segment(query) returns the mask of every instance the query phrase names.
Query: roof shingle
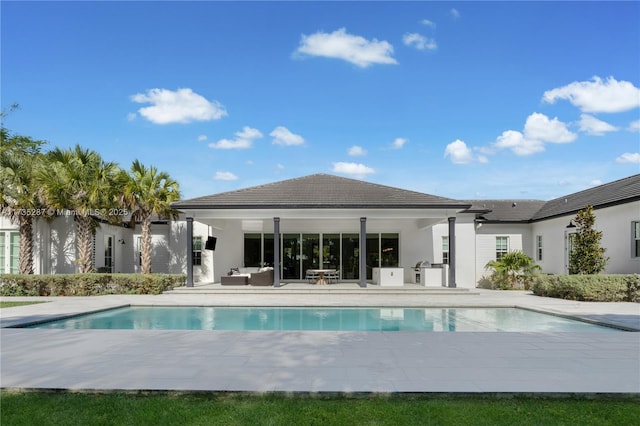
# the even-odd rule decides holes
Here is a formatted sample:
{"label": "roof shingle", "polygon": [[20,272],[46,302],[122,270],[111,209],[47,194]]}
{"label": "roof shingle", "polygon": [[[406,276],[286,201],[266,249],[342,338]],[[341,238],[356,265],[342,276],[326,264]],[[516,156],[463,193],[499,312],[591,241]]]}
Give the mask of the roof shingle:
{"label": "roof shingle", "polygon": [[325,174],[316,174],[258,186],[180,201],[172,204],[175,209],[255,209],[278,208],[294,209],[305,208],[452,208],[461,209],[468,208],[471,203],[362,181]]}

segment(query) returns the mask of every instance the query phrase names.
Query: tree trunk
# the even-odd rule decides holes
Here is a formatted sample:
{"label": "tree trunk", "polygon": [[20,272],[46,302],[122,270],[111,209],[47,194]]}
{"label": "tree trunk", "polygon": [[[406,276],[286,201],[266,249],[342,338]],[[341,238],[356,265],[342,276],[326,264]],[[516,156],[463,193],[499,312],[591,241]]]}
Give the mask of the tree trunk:
{"label": "tree trunk", "polygon": [[151,228],[151,215],[143,216],[141,227],[141,265],[143,274],[147,274],[151,273],[151,253],[152,249]]}
{"label": "tree trunk", "polygon": [[93,271],[92,252],[92,246],[91,217],[87,216],[75,215],[77,236],[76,237],[77,242],[78,256],[77,262],[79,266],[79,273],[89,273]]}
{"label": "tree trunk", "polygon": [[33,274],[33,218],[30,216],[19,216],[19,230],[20,234],[19,249],[19,274]]}

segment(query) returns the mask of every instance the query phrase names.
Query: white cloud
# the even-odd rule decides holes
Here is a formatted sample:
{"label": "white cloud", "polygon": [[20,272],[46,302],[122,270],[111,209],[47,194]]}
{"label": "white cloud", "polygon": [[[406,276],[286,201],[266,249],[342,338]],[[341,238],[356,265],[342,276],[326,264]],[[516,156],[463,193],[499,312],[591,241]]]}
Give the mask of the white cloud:
{"label": "white cloud", "polygon": [[402,138],[398,137],[393,141],[392,146],[393,149],[401,149],[405,145],[408,140],[406,138]]}
{"label": "white cloud", "polygon": [[489,148],[479,148],[481,152],[488,154],[494,153],[496,149],[509,149],[518,156],[525,156],[534,154],[545,150],[544,143],[566,143],[574,141],[577,137],[576,134],[568,130],[567,125],[556,118],[550,119],[545,115],[540,113],[532,113],[526,120],[523,132],[512,130],[504,131]]}
{"label": "white cloud", "polygon": [[360,67],[365,68],[373,64],[396,64],[397,62],[393,57],[393,46],[386,41],[368,40],[363,37],[349,34],[344,27],[331,33],[318,32],[311,35],[302,35],[299,46],[295,53],[306,54],[306,55],[340,59],[350,62]]}
{"label": "white cloud", "polygon": [[617,81],[615,78],[611,77],[604,81],[599,76],[594,76],[592,81],[573,82],[565,86],[546,91],[543,96],[543,100],[548,103],[553,103],[558,99],[565,99],[578,108],[583,112],[590,112],[594,113],[601,112],[612,113],[626,111],[640,106],[640,89],[636,88],[632,83],[625,81]]}
{"label": "white cloud", "polygon": [[406,33],[403,37],[403,42],[405,45],[414,47],[419,50],[433,50],[437,49],[437,44],[435,40],[436,39],[428,38],[418,33]]}
{"label": "white cloud", "polygon": [[446,146],[445,151],[444,157],[450,157],[451,161],[456,164],[466,164],[472,162],[474,159],[471,149],[469,149],[464,141],[458,139],[451,143]]}
{"label": "white cloud", "polygon": [[640,164],[640,153],[625,153],[616,158],[616,162],[619,163],[625,163]]}
{"label": "white cloud", "polygon": [[544,151],[544,143],[538,140],[526,138],[521,132],[510,130],[506,130],[496,140],[495,144],[493,146],[499,149],[509,149],[517,155],[521,156],[525,156]]}
{"label": "white cloud", "polygon": [[199,135],[197,139],[199,141],[205,141],[209,138],[207,136],[203,134],[204,135]]}
{"label": "white cloud", "polygon": [[566,124],[560,121],[556,117],[551,120],[545,115],[538,113],[533,113],[527,118],[524,129],[525,138],[530,139],[539,140],[544,142],[561,143],[566,143],[574,141],[577,137],[577,134],[571,132],[567,129]]}
{"label": "white cloud", "polygon": [[235,133],[236,139],[222,139],[214,143],[213,142],[208,144],[209,148],[220,149],[246,149],[251,147],[254,140],[263,137],[262,133],[256,129],[245,126],[243,130]]}
{"label": "white cloud", "polygon": [[633,132],[640,132],[640,120],[634,120],[636,121],[632,121],[627,128],[628,131]]}
{"label": "white cloud", "polygon": [[155,88],[149,90],[145,93],[139,93],[130,97],[132,101],[138,103],[151,103],[152,106],[144,107],[139,109],[138,113],[150,121],[156,124],[183,123],[188,123],[194,121],[206,121],[217,120],[227,115],[225,108],[217,101],[212,102],[188,88],[180,89],[176,91]]}
{"label": "white cloud", "polygon": [[458,19],[460,16],[460,14],[458,10],[454,8],[453,7],[450,11],[451,16],[455,19]]}
{"label": "white cloud", "polygon": [[587,134],[599,136],[603,135],[607,132],[611,132],[619,130],[618,128],[593,116],[586,114],[581,114],[581,118],[579,124],[580,131],[587,133]]}
{"label": "white cloud", "polygon": [[363,148],[359,146],[356,145],[349,148],[348,153],[349,156],[363,156],[367,154],[367,151]]}
{"label": "white cloud", "polygon": [[127,120],[129,121],[133,121],[137,118],[137,114],[135,113],[128,113],[127,116]]}
{"label": "white cloud", "polygon": [[294,134],[285,127],[281,126],[277,126],[270,134],[273,138],[272,143],[278,145],[291,146],[300,145],[304,144],[304,138],[298,134]]}
{"label": "white cloud", "polygon": [[421,24],[426,25],[424,26],[430,27],[434,29],[436,28],[436,23],[427,19],[423,19],[421,22]]}
{"label": "white cloud", "polygon": [[225,172],[219,171],[217,172],[216,172],[213,178],[214,180],[218,180],[231,181],[239,179],[236,175],[230,172]]}
{"label": "white cloud", "polygon": [[333,172],[338,173],[350,175],[361,178],[369,174],[375,173],[374,169],[367,166],[359,163],[345,162],[334,162],[332,170]]}

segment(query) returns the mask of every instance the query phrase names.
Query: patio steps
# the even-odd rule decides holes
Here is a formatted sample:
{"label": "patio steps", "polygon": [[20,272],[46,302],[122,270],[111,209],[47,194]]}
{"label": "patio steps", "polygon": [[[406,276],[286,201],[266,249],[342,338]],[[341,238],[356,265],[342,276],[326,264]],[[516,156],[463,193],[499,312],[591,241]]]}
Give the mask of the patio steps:
{"label": "patio steps", "polygon": [[369,295],[376,294],[397,294],[408,295],[412,294],[427,295],[478,295],[479,293],[466,288],[425,287],[419,286],[390,287],[382,288],[378,286],[369,286],[365,288],[361,288],[356,285],[351,287],[332,285],[327,286],[301,285],[286,285],[279,287],[225,286],[213,284],[214,285],[202,285],[189,288],[185,287],[180,287],[163,293],[165,294],[185,294],[196,295],[219,294],[302,294],[306,295],[319,294],[365,294]]}

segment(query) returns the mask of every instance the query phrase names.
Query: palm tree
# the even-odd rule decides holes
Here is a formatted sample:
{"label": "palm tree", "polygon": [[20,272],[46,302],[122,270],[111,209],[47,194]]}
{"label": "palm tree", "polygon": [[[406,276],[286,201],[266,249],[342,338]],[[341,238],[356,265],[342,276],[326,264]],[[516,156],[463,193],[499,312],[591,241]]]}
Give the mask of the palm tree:
{"label": "palm tree", "polygon": [[46,142],[23,136],[12,134],[3,126],[0,130],[0,212],[14,222],[19,223],[19,274],[33,274],[33,224],[35,219],[46,215],[46,210],[40,201],[33,171],[38,167],[42,159],[39,147]]}
{"label": "palm tree", "polygon": [[1,213],[13,222],[19,223],[19,274],[33,274],[33,229],[34,219],[45,216],[47,211],[39,199],[36,186],[33,177],[33,171],[37,166],[39,157],[18,156],[10,157],[3,155],[0,158],[1,193],[0,198]]}
{"label": "palm tree", "polygon": [[514,289],[518,283],[522,283],[527,290],[534,275],[541,269],[534,261],[534,260],[521,251],[514,251],[504,254],[500,260],[492,261],[488,262],[484,269],[493,269],[494,271],[491,277],[492,281],[500,288],[509,288]]}
{"label": "palm tree", "polygon": [[172,209],[170,204],[180,198],[179,184],[165,172],[159,172],[154,166],[146,167],[136,159],[132,165],[124,189],[122,198],[125,206],[130,210],[132,217],[132,223],[135,227],[135,222],[141,222],[141,259],[142,273],[147,274],[151,272],[151,251],[152,247],[151,234],[151,227],[152,215],[156,215],[162,218],[177,218],[178,212]]}
{"label": "palm tree", "polygon": [[47,154],[48,163],[46,168],[42,168],[37,175],[37,179],[40,184],[44,199],[49,207],[57,209],[68,209],[73,216],[76,224],[77,261],[80,273],[87,273],[92,271],[92,238],[96,223],[92,216],[99,215],[112,206],[115,199],[114,192],[118,188],[115,184],[118,169],[116,164],[112,162],[105,162],[97,152],[82,148],[77,144],[73,149],[64,150],[57,148]]}

